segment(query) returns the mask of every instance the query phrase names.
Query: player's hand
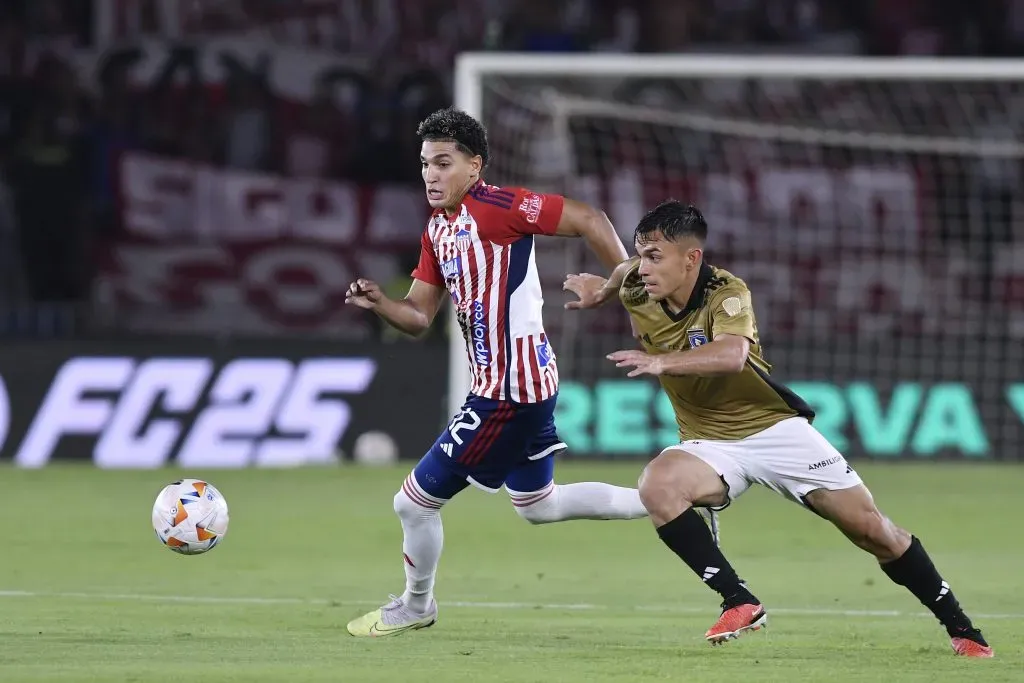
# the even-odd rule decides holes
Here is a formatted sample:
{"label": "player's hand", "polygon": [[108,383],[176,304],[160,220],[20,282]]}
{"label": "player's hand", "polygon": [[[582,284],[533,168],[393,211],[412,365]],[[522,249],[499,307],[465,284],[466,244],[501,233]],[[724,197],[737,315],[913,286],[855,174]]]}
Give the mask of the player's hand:
{"label": "player's hand", "polygon": [[627,373],[627,377],[636,377],[644,374],[661,375],[664,369],[662,358],[656,355],[651,355],[641,350],[621,350],[609,354],[607,358],[616,362],[616,367],[628,367],[632,369]]}
{"label": "player's hand", "polygon": [[563,307],[570,310],[593,308],[597,307],[604,303],[607,298],[604,287],[608,280],[600,276],[587,273],[568,274],[563,285],[563,290],[572,292],[578,296],[580,300],[567,302]]}
{"label": "player's hand", "polygon": [[351,283],[346,293],[345,303],[369,310],[373,310],[382,299],[383,294],[378,284],[370,280],[361,278]]}

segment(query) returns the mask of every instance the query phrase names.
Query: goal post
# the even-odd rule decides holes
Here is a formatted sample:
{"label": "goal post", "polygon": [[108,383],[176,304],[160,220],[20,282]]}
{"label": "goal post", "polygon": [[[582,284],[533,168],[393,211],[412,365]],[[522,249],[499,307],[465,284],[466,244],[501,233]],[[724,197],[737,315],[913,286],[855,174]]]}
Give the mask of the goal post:
{"label": "goal post", "polygon": [[[769,360],[819,411],[819,424],[833,443],[870,457],[1014,457],[1009,446],[1024,435],[1024,385],[1007,381],[1005,368],[1024,363],[1024,207],[1019,189],[1024,165],[1024,60],[716,55],[462,53],[455,64],[455,105],[483,121],[493,146],[487,180],[565,194],[605,209],[630,249],[633,226],[646,209],[669,197],[691,201],[703,210],[710,225],[708,260],[745,278],[754,291],[755,309]],[[565,313],[560,279],[568,271],[601,269],[578,239],[538,241],[538,266],[545,292],[545,322],[559,361],[567,428],[591,455],[639,455],[673,436],[669,416],[650,386],[626,389],[603,355],[630,342],[622,309]],[[449,413],[456,413],[470,384],[463,343],[454,316],[450,317]]]}

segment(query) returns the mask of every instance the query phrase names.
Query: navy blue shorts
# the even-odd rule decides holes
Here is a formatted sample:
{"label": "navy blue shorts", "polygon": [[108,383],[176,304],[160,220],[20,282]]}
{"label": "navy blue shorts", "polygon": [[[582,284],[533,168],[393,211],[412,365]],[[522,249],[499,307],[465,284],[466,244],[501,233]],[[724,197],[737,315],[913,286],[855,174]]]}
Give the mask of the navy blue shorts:
{"label": "navy blue shorts", "polygon": [[413,471],[424,492],[446,501],[470,484],[491,492],[499,490],[503,484],[512,491],[529,492],[541,489],[553,479],[553,455],[567,447],[557,436],[554,419],[557,395],[542,402],[529,404],[494,400],[471,395]]}

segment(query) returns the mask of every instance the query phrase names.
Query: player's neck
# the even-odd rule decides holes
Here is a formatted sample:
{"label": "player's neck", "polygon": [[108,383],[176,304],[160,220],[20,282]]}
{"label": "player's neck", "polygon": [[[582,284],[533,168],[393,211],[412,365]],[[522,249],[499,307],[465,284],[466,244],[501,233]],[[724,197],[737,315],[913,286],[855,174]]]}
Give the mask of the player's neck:
{"label": "player's neck", "polygon": [[458,198],[455,204],[448,207],[444,207],[445,216],[450,219],[460,213],[465,197],[480,179],[478,176],[470,179],[468,185],[459,193]]}
{"label": "player's neck", "polygon": [[671,312],[676,314],[685,309],[692,295],[697,280],[696,276],[686,278],[686,282],[666,297],[665,302]]}

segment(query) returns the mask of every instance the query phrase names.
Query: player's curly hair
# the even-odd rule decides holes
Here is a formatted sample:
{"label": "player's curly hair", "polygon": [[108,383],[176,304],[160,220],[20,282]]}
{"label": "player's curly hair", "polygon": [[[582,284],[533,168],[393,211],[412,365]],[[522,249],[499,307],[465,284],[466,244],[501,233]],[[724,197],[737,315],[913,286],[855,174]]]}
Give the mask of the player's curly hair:
{"label": "player's curly hair", "polygon": [[675,241],[684,237],[695,237],[703,243],[707,239],[708,228],[705,218],[695,206],[675,200],[667,200],[650,210],[639,222],[634,233],[634,240],[643,244],[653,232],[660,231],[669,241]]}
{"label": "player's curly hair", "polygon": [[460,151],[471,156],[479,155],[482,159],[484,167],[489,161],[489,151],[486,131],[482,124],[470,115],[452,107],[433,112],[418,125],[417,134],[422,141],[446,141],[455,142]]}

